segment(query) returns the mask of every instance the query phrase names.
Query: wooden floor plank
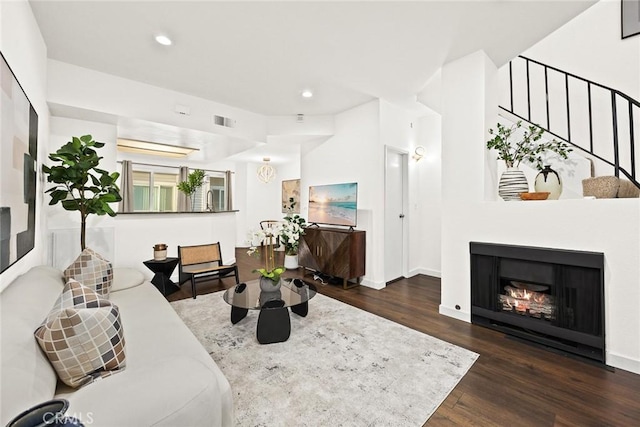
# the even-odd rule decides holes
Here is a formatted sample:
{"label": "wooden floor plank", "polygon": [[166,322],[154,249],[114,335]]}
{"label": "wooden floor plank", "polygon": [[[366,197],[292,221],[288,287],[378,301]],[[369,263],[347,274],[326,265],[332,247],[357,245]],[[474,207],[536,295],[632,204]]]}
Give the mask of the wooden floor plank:
{"label": "wooden floor plank", "polygon": [[[438,311],[440,303],[440,279],[419,275],[408,279],[401,279],[382,290],[375,290],[361,286],[345,290],[336,285],[317,286],[320,293],[422,332],[480,354],[478,360],[424,426],[640,426],[640,376],[623,370],[610,370],[508,337],[499,332],[440,315]],[[236,249],[236,256],[241,282],[257,277],[251,271],[260,266],[260,260],[246,255],[246,250]],[[234,278],[198,283],[198,294],[213,292],[235,286]],[[181,290],[169,296],[169,300],[191,298],[190,284],[184,284]],[[290,277],[303,277],[302,270],[289,270],[284,274]]]}

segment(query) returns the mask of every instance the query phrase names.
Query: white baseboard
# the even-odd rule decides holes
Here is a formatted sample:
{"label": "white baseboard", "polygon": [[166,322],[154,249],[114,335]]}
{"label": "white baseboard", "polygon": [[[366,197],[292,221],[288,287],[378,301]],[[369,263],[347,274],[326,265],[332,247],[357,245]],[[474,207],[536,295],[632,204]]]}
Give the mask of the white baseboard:
{"label": "white baseboard", "polygon": [[386,283],[382,282],[375,282],[365,278],[363,278],[360,284],[363,286],[378,290],[384,289],[386,287]]}
{"label": "white baseboard", "polygon": [[640,360],[634,359],[608,351],[606,353],[606,364],[609,366],[628,371],[636,374],[640,374]]}
{"label": "white baseboard", "polygon": [[439,271],[420,267],[410,270],[408,273],[408,277],[412,277],[419,274],[434,277],[441,278],[441,272]]}
{"label": "white baseboard", "polygon": [[439,306],[439,313],[443,315],[457,319],[469,323],[471,322],[470,313],[465,311],[457,310],[444,306],[441,303]]}

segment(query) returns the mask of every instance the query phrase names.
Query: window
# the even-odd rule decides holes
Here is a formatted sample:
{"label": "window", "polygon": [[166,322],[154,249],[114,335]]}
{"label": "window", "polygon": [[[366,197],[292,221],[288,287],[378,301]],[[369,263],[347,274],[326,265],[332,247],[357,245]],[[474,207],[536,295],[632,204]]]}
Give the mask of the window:
{"label": "window", "polygon": [[221,172],[206,171],[205,180],[203,186],[198,189],[195,194],[195,211],[223,211],[227,210],[226,196],[226,178],[225,173]]}
{"label": "window", "polygon": [[134,170],[133,175],[134,203],[134,212],[143,212],[147,211],[154,212],[173,212],[177,211],[177,189],[178,175],[176,174]]}
{"label": "window", "polygon": [[[178,202],[182,194],[177,188],[180,178],[180,168],[176,167],[131,162],[133,189],[133,212],[178,212]],[[194,211],[226,211],[231,208],[227,200],[230,193],[230,177],[231,172],[205,170],[205,178],[203,184],[193,196]]]}

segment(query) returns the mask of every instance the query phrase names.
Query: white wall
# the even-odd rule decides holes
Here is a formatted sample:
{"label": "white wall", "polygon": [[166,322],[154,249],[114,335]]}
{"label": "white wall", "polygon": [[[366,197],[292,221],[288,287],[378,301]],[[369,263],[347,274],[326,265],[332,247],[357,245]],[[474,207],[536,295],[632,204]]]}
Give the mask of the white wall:
{"label": "white wall", "polygon": [[[49,113],[46,101],[46,59],[47,51],[42,37],[30,7],[26,0],[11,2],[0,1],[0,51],[1,51],[38,115],[38,154],[36,200],[36,232],[34,249],[2,273],[0,277],[0,290],[4,289],[12,280],[32,267],[45,262],[47,254],[47,247],[44,232],[47,226],[46,217],[43,213],[43,175],[41,171],[41,165],[46,156],[49,130]],[[3,152],[7,147],[2,147]]]}
{"label": "white wall", "polygon": [[384,148],[380,143],[380,112],[379,101],[375,100],[336,115],[335,120],[335,135],[314,149],[302,154],[300,167],[301,175],[301,214],[307,218],[308,192],[309,185],[317,185],[350,182],[358,182],[358,229],[366,231],[366,273],[362,284],[376,288],[384,288],[383,265],[383,226],[384,222],[382,189],[384,182]]}
{"label": "white wall", "polygon": [[607,364],[640,374],[640,313],[637,309],[640,297],[640,202],[636,199],[584,200],[580,199],[536,202],[502,202],[488,196],[490,189],[483,184],[496,179],[495,156],[486,157],[484,143],[488,137],[486,131],[495,121],[495,68],[482,53],[476,53],[443,67],[443,164],[442,187],[443,194],[442,225],[442,296],[440,310],[442,314],[470,321],[470,267],[469,242],[473,241],[601,252],[605,253],[605,296]]}
{"label": "white wall", "polygon": [[425,148],[425,155],[420,161],[410,160],[410,194],[411,230],[409,238],[410,248],[409,275],[422,274],[437,277],[441,277],[441,223],[442,219],[441,210],[442,201],[441,188],[441,138],[442,120],[439,114],[433,113],[418,119],[418,128],[417,143]]}
{"label": "white wall", "polygon": [[610,86],[638,99],[640,98],[640,39],[636,36],[621,40],[621,2],[617,0],[602,0],[524,52],[523,55],[600,83]]}
{"label": "white wall", "polygon": [[[154,274],[143,265],[143,261],[153,259],[153,245],[157,243],[166,243],[168,247],[168,256],[177,258],[177,247],[191,245],[220,242],[223,259],[224,263],[235,263],[236,223],[235,212],[226,213],[202,213],[164,214],[160,216],[152,214],[126,214],[118,215],[115,219],[115,256],[113,264],[118,267],[130,267],[140,270],[150,279]],[[172,277],[177,280],[177,268]]]}
{"label": "white wall", "polygon": [[238,175],[241,176],[242,185],[237,192],[237,198],[242,198],[242,216],[238,218],[236,238],[236,244],[239,248],[248,246],[247,233],[260,229],[259,222],[263,220],[281,220],[286,215],[282,211],[281,205],[282,185],[283,180],[300,179],[300,164],[298,159],[287,163],[273,164],[276,169],[276,178],[267,184],[257,178],[256,172],[262,163],[255,163],[249,162],[243,165]]}

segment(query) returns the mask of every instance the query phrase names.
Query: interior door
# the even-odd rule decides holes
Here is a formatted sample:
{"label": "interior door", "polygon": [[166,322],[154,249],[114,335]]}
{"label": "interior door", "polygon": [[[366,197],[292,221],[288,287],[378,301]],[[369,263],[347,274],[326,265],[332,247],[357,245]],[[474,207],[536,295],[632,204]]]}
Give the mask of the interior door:
{"label": "interior door", "polygon": [[406,186],[407,154],[392,149],[387,147],[386,153],[385,170],[385,269],[384,277],[387,283],[403,277],[405,253],[404,223],[406,198]]}

